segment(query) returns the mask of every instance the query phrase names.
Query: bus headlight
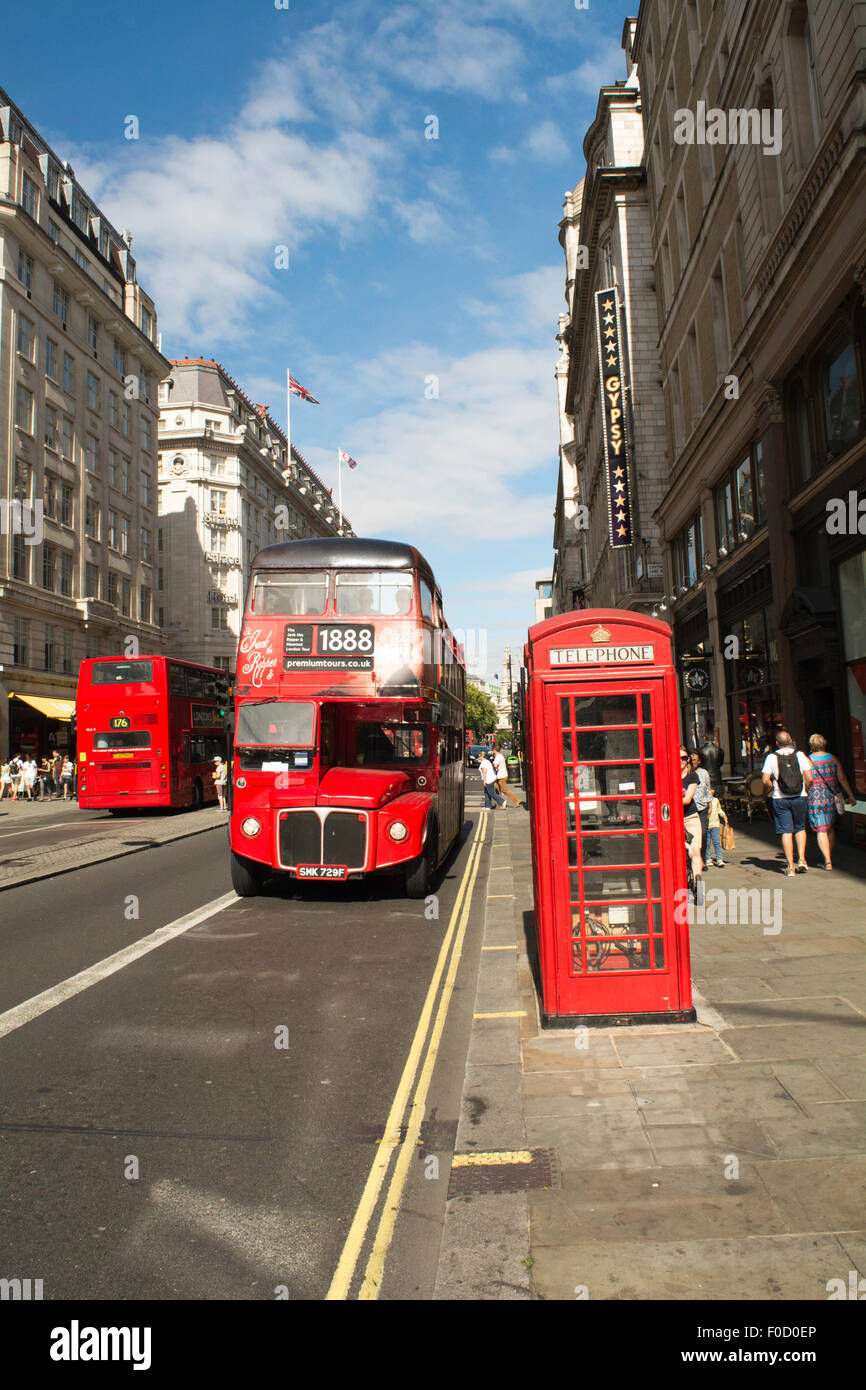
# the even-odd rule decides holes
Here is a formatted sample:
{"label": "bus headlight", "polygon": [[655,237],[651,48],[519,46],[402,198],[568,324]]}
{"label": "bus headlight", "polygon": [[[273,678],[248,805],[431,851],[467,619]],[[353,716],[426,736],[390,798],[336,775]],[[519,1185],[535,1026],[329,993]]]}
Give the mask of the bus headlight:
{"label": "bus headlight", "polygon": [[250,838],[254,837],[260,832],[261,828],[260,822],[253,817],[246,817],[241,824],[241,830],[243,834]]}
{"label": "bus headlight", "polygon": [[404,841],[407,837],[409,832],[407,826],[402,822],[398,820],[392,822],[387,828],[387,832],[392,840],[399,842]]}

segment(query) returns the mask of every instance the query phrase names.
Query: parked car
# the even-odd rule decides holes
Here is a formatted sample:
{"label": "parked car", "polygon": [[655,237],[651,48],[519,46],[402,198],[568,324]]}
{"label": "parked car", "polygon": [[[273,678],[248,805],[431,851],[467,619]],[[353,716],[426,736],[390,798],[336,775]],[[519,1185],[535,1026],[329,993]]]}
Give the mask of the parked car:
{"label": "parked car", "polygon": [[489,752],[487,745],[483,745],[473,744],[466,748],[466,767],[478,767],[482,755]]}

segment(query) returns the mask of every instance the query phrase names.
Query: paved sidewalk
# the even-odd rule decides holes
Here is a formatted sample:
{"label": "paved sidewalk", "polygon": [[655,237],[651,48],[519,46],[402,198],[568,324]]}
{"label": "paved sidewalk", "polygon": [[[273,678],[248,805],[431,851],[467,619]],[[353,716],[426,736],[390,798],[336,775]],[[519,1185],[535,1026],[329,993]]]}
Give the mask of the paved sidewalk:
{"label": "paved sidewalk", "polygon": [[[81,837],[67,838],[54,845],[32,845],[16,837],[15,847],[8,850],[0,840],[0,891],[75,870],[84,866],[116,858],[207,831],[221,824],[227,825],[228,816],[215,805],[195,812],[161,813],[100,821],[81,818]],[[34,839],[38,838],[38,827],[43,814],[49,814],[65,827],[74,823],[79,813],[76,803],[71,807],[59,800],[36,804],[2,802],[2,831],[12,838],[13,832],[35,830]]]}
{"label": "paved sidewalk", "polygon": [[[528,816],[511,809],[494,812],[492,869],[487,888],[487,918],[474,1025],[456,1146],[457,1155],[552,1151],[546,1189],[486,1191],[497,1164],[472,1166],[479,1179],[458,1189],[452,1170],[436,1297],[448,1299],[828,1299],[828,1281],[866,1274],[866,855],[837,846],[832,875],[816,868],[791,880],[780,874],[776,841],[768,824],[736,825],[737,846],[725,869],[707,872],[707,888],[770,890],[763,921],[737,926],[694,922],[690,939],[698,1023],[589,1030],[585,1048],[577,1048],[574,1030],[541,1030],[533,974],[534,932]],[[498,1168],[507,1181],[520,1167]],[[810,858],[821,859],[810,836]]]}

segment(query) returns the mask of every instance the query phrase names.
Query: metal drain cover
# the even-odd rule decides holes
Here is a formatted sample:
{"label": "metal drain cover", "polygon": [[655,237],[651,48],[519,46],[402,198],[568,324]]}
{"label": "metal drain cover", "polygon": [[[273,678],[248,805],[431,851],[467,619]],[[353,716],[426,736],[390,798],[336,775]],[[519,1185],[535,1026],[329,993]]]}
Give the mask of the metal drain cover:
{"label": "metal drain cover", "polygon": [[559,1171],[555,1151],[547,1148],[515,1151],[473,1152],[454,1155],[449,1184],[448,1197],[481,1193],[515,1192],[559,1186]]}

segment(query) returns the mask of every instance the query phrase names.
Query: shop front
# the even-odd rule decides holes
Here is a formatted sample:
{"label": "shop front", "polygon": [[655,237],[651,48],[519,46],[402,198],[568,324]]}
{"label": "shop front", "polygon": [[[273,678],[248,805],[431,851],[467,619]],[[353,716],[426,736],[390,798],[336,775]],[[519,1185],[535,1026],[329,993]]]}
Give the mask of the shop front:
{"label": "shop front", "polygon": [[9,748],[5,751],[11,756],[23,753],[39,758],[58,751],[65,752],[71,747],[70,726],[75,709],[74,699],[47,696],[15,691],[8,695]]}
{"label": "shop front", "polygon": [[776,624],[769,563],[763,563],[728,587],[719,589],[719,614],[723,648],[730,735],[729,766],[732,772],[741,775],[761,769],[767,752],[774,748],[776,731],[787,723],[781,704]]}
{"label": "shop front", "polygon": [[866,725],[866,548],[839,564],[838,575],[843,645],[846,670],[847,703],[849,720],[849,740],[847,750],[843,745],[838,754],[846,765],[852,788],[858,800],[851,817],[853,842],[866,848],[866,752],[864,748],[864,729]]}

